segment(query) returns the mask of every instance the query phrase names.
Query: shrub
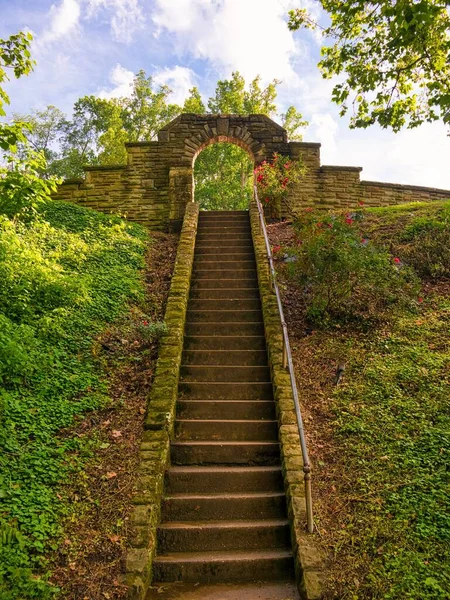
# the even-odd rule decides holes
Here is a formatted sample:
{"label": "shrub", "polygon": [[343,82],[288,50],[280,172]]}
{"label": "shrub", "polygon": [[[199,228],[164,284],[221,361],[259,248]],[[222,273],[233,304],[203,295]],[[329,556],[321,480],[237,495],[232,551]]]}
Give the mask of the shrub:
{"label": "shrub", "polygon": [[445,207],[435,215],[419,217],[413,220],[405,229],[401,241],[407,243],[402,249],[402,254],[411,266],[416,270],[419,275],[434,279],[450,276],[450,207]]}
{"label": "shrub", "polygon": [[362,218],[361,212],[344,215],[317,216],[307,209],[297,220],[294,225],[298,239],[298,246],[289,265],[290,273],[302,284],[308,317],[316,321],[322,321],[332,317],[349,318],[372,319],[387,307],[394,304],[408,304],[417,293],[418,283],[413,271],[396,257],[392,257],[388,252],[378,249],[366,239],[360,237],[354,223]]}

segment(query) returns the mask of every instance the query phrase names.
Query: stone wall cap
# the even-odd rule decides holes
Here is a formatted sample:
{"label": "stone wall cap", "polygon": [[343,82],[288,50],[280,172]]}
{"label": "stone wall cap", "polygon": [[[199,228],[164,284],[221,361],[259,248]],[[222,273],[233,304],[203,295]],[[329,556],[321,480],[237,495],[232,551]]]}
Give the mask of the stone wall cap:
{"label": "stone wall cap", "polygon": [[59,185],[65,185],[82,184],[86,181],[85,180],[84,178],[68,178],[70,179],[66,179]]}
{"label": "stone wall cap", "polygon": [[448,194],[450,199],[450,190],[443,189],[430,187],[404,184],[382,182],[363,180],[359,184],[366,186],[371,186],[387,188],[402,190],[406,191],[410,190],[415,191],[434,192],[444,194]]}
{"label": "stone wall cap", "polygon": [[260,114],[235,114],[229,113],[219,114],[203,113],[205,114],[183,113],[178,116],[159,130],[159,133],[170,131],[175,126],[180,123],[191,123],[197,119],[208,122],[217,121],[218,118],[255,121],[266,121],[274,128],[286,134],[286,130],[279,124],[266,115]]}
{"label": "stone wall cap", "polygon": [[306,148],[320,148],[322,144],[319,142],[308,142],[288,141],[289,145],[293,147]]}
{"label": "stone wall cap", "polygon": [[127,165],[119,165],[115,164],[117,165],[89,165],[83,166],[83,170],[86,171],[111,171],[122,170],[127,168]]}
{"label": "stone wall cap", "polygon": [[[153,140],[151,141],[143,141],[129,142],[125,142],[125,147],[147,147],[153,145],[157,145],[159,141]],[[163,129],[159,130],[162,131]]]}
{"label": "stone wall cap", "polygon": [[360,172],[364,169],[361,167],[346,166],[334,165],[325,165],[321,166],[320,171],[324,172],[331,171],[345,171],[356,172]]}

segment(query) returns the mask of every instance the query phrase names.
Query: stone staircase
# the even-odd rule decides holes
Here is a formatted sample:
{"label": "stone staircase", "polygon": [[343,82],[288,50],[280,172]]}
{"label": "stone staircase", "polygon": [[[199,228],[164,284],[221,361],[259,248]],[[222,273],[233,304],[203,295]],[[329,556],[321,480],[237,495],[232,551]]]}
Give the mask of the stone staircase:
{"label": "stone staircase", "polygon": [[171,466],[166,475],[166,485],[162,508],[162,521],[158,529],[157,555],[153,564],[154,582],[199,582],[203,583],[273,581],[293,582],[294,568],[279,451],[275,410],[267,356],[254,253],[248,212],[244,211],[200,212],[195,252],[190,302],[188,308],[175,428],[175,438],[171,445]]}

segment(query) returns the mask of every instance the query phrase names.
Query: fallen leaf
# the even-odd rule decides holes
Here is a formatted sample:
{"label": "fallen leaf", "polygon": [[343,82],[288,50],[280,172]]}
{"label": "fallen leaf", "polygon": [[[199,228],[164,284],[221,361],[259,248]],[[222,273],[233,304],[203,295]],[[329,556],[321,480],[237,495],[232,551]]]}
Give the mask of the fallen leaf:
{"label": "fallen leaf", "polygon": [[109,479],[113,478],[117,476],[117,473],[115,472],[107,472],[106,474],[106,478]]}

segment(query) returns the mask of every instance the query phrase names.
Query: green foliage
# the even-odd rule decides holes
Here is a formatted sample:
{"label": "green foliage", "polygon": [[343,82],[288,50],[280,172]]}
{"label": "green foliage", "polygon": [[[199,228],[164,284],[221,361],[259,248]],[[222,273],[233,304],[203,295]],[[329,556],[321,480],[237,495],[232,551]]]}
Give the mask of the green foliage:
{"label": "green foliage", "polygon": [[388,306],[396,305],[408,306],[417,295],[418,283],[414,272],[397,257],[393,257],[386,251],[379,249],[366,239],[362,238],[355,225],[362,217],[362,211],[345,215],[315,215],[307,209],[298,219],[294,225],[298,238],[298,248],[292,251],[292,260],[290,264],[292,275],[302,284],[308,314],[311,319],[319,322],[332,318],[356,318],[366,320],[376,319]]}
{"label": "green foliage", "polygon": [[[355,110],[350,123],[352,127],[366,127],[375,123],[397,131],[406,124],[411,129],[426,121],[441,119],[450,124],[450,15],[448,11],[448,2],[443,0],[411,0],[364,2],[357,0],[322,0],[321,5],[331,18],[331,24],[323,30],[324,37],[332,40],[332,45],[324,45],[319,66],[325,78],[345,74],[345,81],[334,86],[332,100],[341,106],[341,115],[345,114],[350,106]],[[289,27],[293,30],[303,27],[318,28],[304,9],[290,11]]]}
{"label": "green foliage", "polygon": [[35,211],[38,205],[48,200],[52,191],[56,191],[58,180],[54,178],[42,179],[41,174],[46,168],[47,164],[43,152],[36,152],[30,149],[24,143],[20,155],[12,152],[6,153],[6,166],[0,167],[0,213],[10,217],[16,217],[27,218]]}
{"label": "green foliage", "polygon": [[152,77],[146,77],[145,71],[139,71],[134,80],[132,94],[130,98],[121,99],[122,109],[122,119],[124,124],[124,128],[128,134],[128,141],[148,141],[154,139],[160,129],[174,118],[181,112],[181,108],[177,105],[168,103],[168,98],[171,93],[170,89],[167,85],[160,86],[157,92],[153,91],[153,81]]}
{"label": "green foliage", "polygon": [[206,112],[205,106],[203,102],[200,94],[198,88],[195,87],[191,89],[190,88],[188,97],[185,101],[183,107],[183,113],[202,114]]}
{"label": "green foliage", "polygon": [[199,154],[194,166],[195,190],[195,199],[203,210],[240,210],[247,209],[252,195],[253,178],[252,174],[253,164],[247,152],[234,144],[221,143],[209,146]]}
{"label": "green foliage", "polygon": [[369,237],[377,244],[383,246],[393,252],[405,263],[411,266],[421,277],[436,280],[450,275],[450,198],[449,200],[406,204],[381,208],[370,208],[365,211],[366,217],[361,224],[362,235]]}
{"label": "green foliage", "polygon": [[[44,153],[34,151],[29,147],[26,137],[31,131],[34,125],[18,121],[12,124],[0,123],[0,147],[3,159],[0,163],[0,213],[10,217],[30,215],[37,207],[41,203],[45,201],[56,187],[56,180],[43,181],[39,175],[47,169]],[[29,46],[33,36],[20,32],[6,40],[0,39],[0,86],[8,78],[5,69],[9,68],[13,69],[15,77],[19,77],[30,72],[34,64],[30,57]],[[4,104],[9,104],[9,98],[5,91],[0,87],[0,116],[5,115]]]}
{"label": "green foliage", "polygon": [[367,561],[368,572],[362,580],[358,572],[358,590],[350,580],[345,593],[360,598],[410,598],[414,600],[446,600],[450,586],[450,507],[448,491],[448,450],[450,442],[450,418],[448,386],[450,355],[448,348],[448,298],[425,299],[420,315],[404,314],[394,321],[389,329],[385,328],[359,340],[347,334],[347,339],[334,338],[323,351],[328,355],[333,351],[347,360],[347,377],[334,394],[333,407],[335,418],[332,425],[352,483],[351,497],[363,500],[352,504],[340,542],[341,549],[357,567],[361,560]]}
{"label": "green foliage", "polygon": [[[74,424],[75,416],[108,404],[107,386],[92,349],[95,338],[105,326],[126,312],[128,301],[140,302],[143,296],[141,273],[144,263],[146,233],[142,228],[111,216],[63,203],[49,202],[39,208],[41,216],[27,222],[0,217],[0,573],[0,598],[45,599],[53,597],[55,590],[49,581],[44,555],[54,548],[61,533],[60,522],[67,509],[64,497],[64,484],[75,471],[79,470],[92,451],[92,442],[60,432]],[[148,334],[158,336],[163,326],[156,324]]]}
{"label": "green foliage", "polygon": [[4,105],[10,103],[9,97],[2,87],[5,81],[9,80],[8,74],[6,69],[11,69],[16,78],[29,74],[33,68],[35,63],[31,58],[29,47],[33,36],[29,33],[20,32],[5,39],[0,39],[0,116],[5,116]]}
{"label": "green foliage", "polygon": [[401,241],[406,243],[402,250],[402,255],[409,264],[417,271],[419,275],[436,279],[443,277],[450,277],[450,201],[443,208],[432,216],[416,217],[405,229]]}

